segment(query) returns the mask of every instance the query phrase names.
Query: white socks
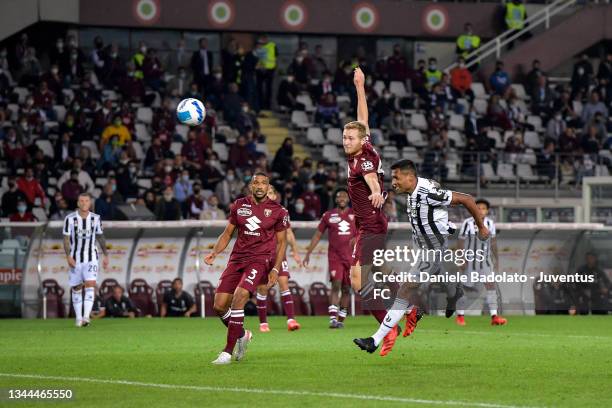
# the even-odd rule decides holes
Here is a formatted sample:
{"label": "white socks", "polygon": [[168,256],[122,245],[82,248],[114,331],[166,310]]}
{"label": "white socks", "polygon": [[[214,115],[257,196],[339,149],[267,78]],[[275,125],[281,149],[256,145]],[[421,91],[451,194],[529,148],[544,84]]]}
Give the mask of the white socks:
{"label": "white socks", "polygon": [[83,313],[83,298],[81,289],[80,289],[76,291],[73,289],[71,290],[72,294],[72,299],[73,307],[75,312],[76,320],[77,322],[81,322]]}
{"label": "white socks", "polygon": [[487,290],[486,293],[486,301],[490,311],[490,315],[493,316],[497,315],[497,310],[498,306],[497,301],[497,294],[495,289],[491,289],[493,290]]}
{"label": "white socks", "polygon": [[376,333],[372,336],[377,347],[380,344],[386,335],[393,329],[406,313],[410,307],[409,303],[405,300],[397,298],[391,308],[387,313],[384,319],[381,323],[379,328]]}
{"label": "white socks", "polygon": [[93,287],[87,287],[85,288],[84,309],[83,316],[84,320],[89,321],[90,317],[90,314],[93,306],[94,300],[94,292],[95,288]]}

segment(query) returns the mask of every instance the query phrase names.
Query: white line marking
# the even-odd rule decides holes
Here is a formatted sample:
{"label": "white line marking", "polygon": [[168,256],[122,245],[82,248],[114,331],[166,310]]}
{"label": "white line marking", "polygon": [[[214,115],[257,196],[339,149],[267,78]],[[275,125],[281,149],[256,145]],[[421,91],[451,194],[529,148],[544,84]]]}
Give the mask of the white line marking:
{"label": "white line marking", "polygon": [[[608,336],[600,336],[561,334],[532,333],[524,332],[503,332],[501,328],[498,332],[493,329],[490,331],[474,331],[457,329],[443,331],[448,334],[455,333],[472,334],[481,335],[491,335],[525,337],[545,337],[564,338],[591,339],[612,341],[612,337]],[[442,330],[428,329],[420,329],[416,328],[415,332],[424,332],[441,334]]]}
{"label": "white line marking", "polygon": [[28,378],[42,380],[52,380],[72,382],[78,382],[133,386],[176,390],[177,389],[197,391],[220,392],[249,393],[303,396],[340,398],[362,400],[395,402],[417,404],[432,404],[454,406],[462,406],[492,408],[530,408],[523,406],[507,405],[492,403],[460,401],[444,400],[432,400],[385,396],[321,392],[305,391],[245,388],[182,385],[139,382],[135,381],[102,379],[78,377],[51,376],[32,374],[0,373],[0,377],[17,378]]}

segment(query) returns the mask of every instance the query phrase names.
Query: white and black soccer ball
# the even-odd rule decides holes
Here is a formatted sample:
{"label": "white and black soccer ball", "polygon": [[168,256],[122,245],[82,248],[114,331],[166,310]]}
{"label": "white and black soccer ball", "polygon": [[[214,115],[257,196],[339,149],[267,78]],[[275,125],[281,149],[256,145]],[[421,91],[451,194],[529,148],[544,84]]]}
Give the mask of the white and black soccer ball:
{"label": "white and black soccer ball", "polygon": [[200,100],[193,98],[188,98],[183,100],[178,104],[176,112],[177,114],[177,119],[182,123],[186,125],[193,126],[198,126],[203,122],[206,115],[206,111],[204,105]]}

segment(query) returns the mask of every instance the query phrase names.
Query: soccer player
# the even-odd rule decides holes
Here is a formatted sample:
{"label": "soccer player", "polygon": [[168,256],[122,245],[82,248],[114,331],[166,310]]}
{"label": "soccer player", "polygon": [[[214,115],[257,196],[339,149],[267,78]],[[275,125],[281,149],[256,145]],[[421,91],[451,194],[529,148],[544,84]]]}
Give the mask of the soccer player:
{"label": "soccer player", "polygon": [[[87,193],[83,193],[78,196],[77,206],[78,210],[67,215],[64,221],[63,233],[64,239],[64,249],[69,269],[69,282],[76,319],[76,327],[85,327],[90,325],[90,315],[94,303],[96,282],[99,269],[98,243],[103,254],[102,264],[106,270],[109,261],[105,238],[103,234],[100,216],[90,211],[91,205],[91,196]],[[85,297],[84,301],[82,292],[83,284],[85,288]]]}
{"label": "soccer player", "polygon": [[[295,331],[300,329],[300,325],[295,318],[294,305],[292,295],[290,291],[288,282],[290,277],[288,263],[285,255],[281,265],[282,267],[278,275],[278,283],[283,304],[283,309],[287,317],[287,327],[289,331]],[[257,301],[257,309],[260,322],[260,332],[269,332],[270,330],[267,320],[267,300],[269,288],[265,285],[259,285],[257,288],[257,293],[256,297]],[[299,266],[303,263],[299,256],[296,239],[291,227],[287,227],[287,243],[291,248],[293,257]],[[273,201],[280,203],[280,198],[275,190],[274,186],[270,185],[268,191],[268,198]],[[271,262],[275,255],[273,251]]]}
{"label": "soccer player", "polygon": [[172,281],[172,290],[165,293],[161,307],[160,316],[163,317],[191,317],[192,314],[196,312],[197,308],[193,298],[189,293],[183,291],[183,283],[181,278],[177,277]]}
{"label": "soccer player", "polygon": [[[286,231],[289,226],[287,211],[279,204],[267,198],[269,179],[265,173],[258,172],[253,175],[249,187],[251,195],[236,200],[231,207],[228,224],[218,239],[212,251],[204,259],[207,265],[212,265],[217,255],[225,249],[231,240],[233,234],[237,229],[238,235],[230,256],[230,260],[220,278],[214,300],[214,309],[228,329],[226,345],[213,364],[230,364],[235,345],[238,349],[233,357],[239,362],[245,355],[247,346],[252,337],[251,331],[244,329],[244,306],[260,284],[267,283],[269,288],[276,283],[286,249]],[[274,245],[276,249],[276,256],[271,270],[269,259]]]}
{"label": "soccer player", "polygon": [[[455,229],[453,224],[449,222],[447,207],[453,205],[463,205],[473,217],[478,228],[478,239],[485,241],[489,236],[489,232],[483,221],[483,217],[471,195],[442,189],[437,182],[418,176],[416,166],[412,161],[406,159],[396,162],[391,166],[392,174],[392,187],[397,194],[407,194],[407,209],[413,232],[412,236],[416,247],[422,251],[433,250],[438,253],[447,249],[447,236],[454,233]],[[363,350],[373,353],[388,333],[394,331],[394,327],[408,311],[415,310],[409,303],[410,294],[413,289],[411,283],[401,285],[393,305],[387,313],[377,332],[372,337],[355,339],[355,343]],[[411,269],[409,273],[416,274],[423,271],[433,275],[441,273],[442,262],[441,258],[434,255],[434,259],[426,259],[420,258]],[[457,301],[463,294],[461,287],[457,285],[447,284],[447,301],[446,316],[450,317],[454,313]]]}
{"label": "soccer player", "polygon": [[[475,259],[468,260],[464,265],[464,269],[469,273],[477,271],[482,279],[493,275],[495,271],[499,271],[499,261],[497,248],[495,223],[488,215],[490,207],[490,203],[484,199],[477,199],[476,204],[487,228],[490,234],[489,238],[485,242],[477,239],[478,228],[473,217],[466,219],[462,224],[459,235],[459,239],[463,241],[465,250],[481,251],[483,260]],[[484,285],[486,292],[485,299],[489,308],[491,319],[491,325],[505,325],[508,320],[496,314],[498,309],[496,288],[494,282],[485,282]],[[464,307],[466,296],[462,296],[458,301],[458,308],[457,312],[456,323],[461,326],[465,326]]]}
{"label": "soccer player", "polygon": [[336,191],[335,196],[336,208],[325,212],[322,217],[317,230],[311,240],[304,261],[304,266],[308,266],[311,254],[319,242],[324,232],[328,229],[328,267],[331,283],[331,291],[329,297],[329,303],[330,329],[343,328],[350,298],[350,270],[356,231],[353,210],[348,207],[349,201],[348,190],[341,188]]}
{"label": "soccer player", "polygon": [[[365,76],[360,68],[356,68],[354,74],[354,83],[357,95],[357,121],[348,122],[344,127],[343,136],[343,146],[347,157],[348,171],[348,191],[353,207],[357,232],[351,267],[351,284],[354,290],[360,293],[362,300],[370,305],[370,311],[379,323],[385,318],[386,310],[374,304],[373,299],[374,286],[369,280],[371,275],[374,251],[384,249],[387,231],[387,219],[382,209],[387,194],[383,190],[383,179],[384,175],[381,158],[370,142],[368,120],[368,112],[365,88]],[[383,356],[390,352],[400,331],[399,325],[395,330],[390,331],[385,338],[381,352]]]}

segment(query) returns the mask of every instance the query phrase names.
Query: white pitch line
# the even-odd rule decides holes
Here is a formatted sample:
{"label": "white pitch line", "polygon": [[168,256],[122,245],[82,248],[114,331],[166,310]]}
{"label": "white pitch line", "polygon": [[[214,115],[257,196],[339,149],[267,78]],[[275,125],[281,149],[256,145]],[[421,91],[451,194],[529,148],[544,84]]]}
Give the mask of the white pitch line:
{"label": "white pitch line", "polygon": [[32,374],[0,373],[0,377],[17,378],[28,378],[42,380],[49,380],[119,385],[123,385],[164,389],[170,389],[174,390],[178,389],[195,391],[214,392],[247,393],[269,394],[282,395],[353,399],[358,400],[379,401],[418,404],[478,407],[487,408],[530,408],[525,406],[506,405],[502,404],[479,402],[444,400],[433,400],[373,395],[350,394],[323,392],[267,389],[202,386],[180,385],[171,384],[149,383],[134,381],[103,379],[79,377],[52,376]]}
{"label": "white pitch line", "polygon": [[[544,337],[565,338],[590,339],[612,341],[612,336],[598,336],[582,335],[560,334],[533,333],[525,332],[503,332],[501,328],[498,332],[493,329],[493,331],[474,331],[459,329],[455,330],[444,331],[449,334],[454,333],[472,334],[481,335],[502,335],[522,337]],[[427,332],[431,333],[435,332],[440,334],[442,330],[426,329],[420,329],[416,328],[415,332]]]}

